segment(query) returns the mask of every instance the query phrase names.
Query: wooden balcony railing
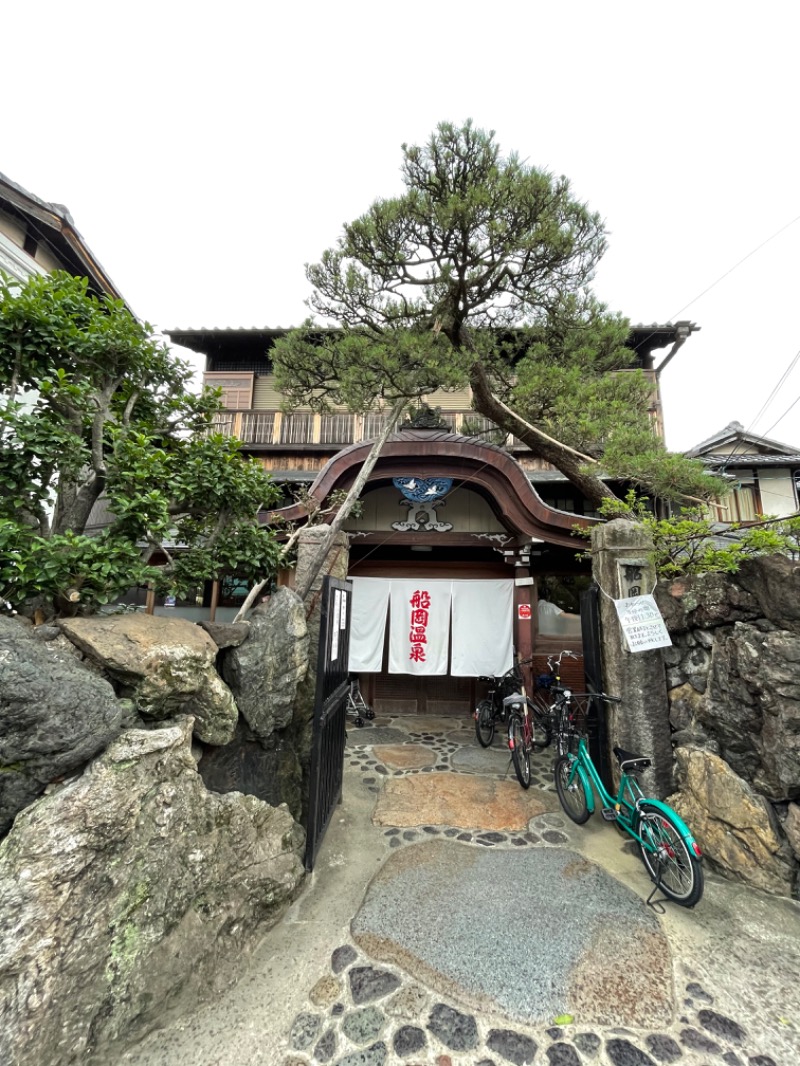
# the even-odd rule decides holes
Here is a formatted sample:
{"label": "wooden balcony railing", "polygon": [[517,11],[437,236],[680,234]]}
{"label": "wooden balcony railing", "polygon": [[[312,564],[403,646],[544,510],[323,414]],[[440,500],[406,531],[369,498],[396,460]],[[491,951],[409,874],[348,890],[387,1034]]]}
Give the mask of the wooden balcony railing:
{"label": "wooden balcony railing", "polygon": [[[375,438],[383,427],[386,415],[380,412],[357,415],[349,413],[318,414],[306,412],[292,412],[250,410],[246,411],[222,411],[214,418],[211,431],[226,436],[236,436],[248,445],[330,445],[337,448]],[[441,412],[441,418],[453,432],[477,437],[490,443],[504,443],[504,438],[491,421],[470,410]],[[522,446],[513,437],[506,445],[513,448]]]}

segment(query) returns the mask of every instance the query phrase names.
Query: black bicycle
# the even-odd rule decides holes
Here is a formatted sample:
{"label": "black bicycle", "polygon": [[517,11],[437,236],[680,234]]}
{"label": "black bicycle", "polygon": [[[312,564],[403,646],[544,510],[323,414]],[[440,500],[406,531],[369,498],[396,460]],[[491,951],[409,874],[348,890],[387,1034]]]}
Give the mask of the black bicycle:
{"label": "black bicycle", "polygon": [[488,748],[492,743],[498,723],[505,724],[507,717],[507,709],[504,703],[506,698],[521,691],[523,683],[520,667],[528,664],[533,660],[529,659],[515,664],[511,669],[502,675],[491,677],[482,677],[478,679],[489,683],[487,697],[480,701],[474,713],[476,736],[481,746]]}
{"label": "black bicycle", "polygon": [[507,740],[516,776],[522,787],[527,790],[531,784],[530,754],[542,751],[550,745],[558,727],[561,702],[571,694],[561,684],[560,670],[562,657],[577,658],[573,652],[566,650],[547,658],[548,673],[535,677],[533,698],[528,697],[520,684],[520,691],[504,698],[504,707],[508,720]]}

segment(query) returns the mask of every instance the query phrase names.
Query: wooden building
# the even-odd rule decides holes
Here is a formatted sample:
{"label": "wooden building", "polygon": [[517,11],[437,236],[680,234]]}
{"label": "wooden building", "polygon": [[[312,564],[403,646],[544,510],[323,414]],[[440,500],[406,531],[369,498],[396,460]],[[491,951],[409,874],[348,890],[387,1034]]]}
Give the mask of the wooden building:
{"label": "wooden building", "polygon": [[[500,441],[495,428],[472,410],[469,390],[433,394],[424,408],[390,437],[362,495],[362,513],[345,524],[350,537],[350,576],[356,578],[433,581],[511,583],[513,645],[522,658],[535,654],[535,671],[542,669],[548,653],[565,648],[580,650],[579,594],[589,583],[588,565],[575,559],[584,544],[572,534],[575,524],[589,524],[594,517],[577,490],[557,471],[537,459],[515,439]],[[301,408],[284,413],[272,371],[270,349],[281,329],[167,330],[173,342],[206,356],[205,382],[222,389],[225,407],[216,428],[243,440],[246,452],[256,458],[286,490],[285,518],[302,520],[303,510],[291,504],[292,490],[303,485],[320,500],[351,486],[387,416],[380,408],[361,416],[342,409],[325,415]],[[396,673],[388,670],[388,646],[380,667],[361,678],[365,694],[378,710],[417,713],[456,713],[474,706],[481,685],[473,675]],[[660,366],[670,359],[695,328],[690,322],[638,327],[631,332],[630,345],[637,354],[636,364],[653,382],[652,417],[657,433],[663,425],[655,351],[670,347]],[[571,682],[582,687],[582,671],[576,667]],[[551,606],[540,610],[541,598]]]}

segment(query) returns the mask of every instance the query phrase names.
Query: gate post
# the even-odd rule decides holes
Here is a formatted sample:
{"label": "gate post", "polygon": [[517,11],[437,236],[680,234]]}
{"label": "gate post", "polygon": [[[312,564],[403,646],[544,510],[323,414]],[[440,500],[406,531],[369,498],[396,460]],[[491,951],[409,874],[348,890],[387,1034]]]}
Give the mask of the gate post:
{"label": "gate post", "polygon": [[632,653],[628,651],[613,601],[635,595],[652,593],[656,580],[652,539],[639,524],[623,519],[617,519],[595,528],[592,534],[592,562],[593,576],[601,591],[600,604],[602,667],[607,693],[622,697],[622,706],[605,704],[610,748],[616,745],[652,758],[653,768],[646,772],[646,789],[663,798],[672,790],[672,772],[673,756],[670,735],[668,701],[664,661],[661,649]]}
{"label": "gate post", "polygon": [[[320,640],[321,603],[323,582],[327,575],[342,579],[346,578],[349,564],[349,541],[346,533],[339,533],[335,539],[326,559],[315,579],[305,601],[309,643],[309,658],[307,675],[298,685],[294,707],[295,744],[303,771],[303,805],[301,817],[303,824],[307,824],[310,781],[309,769],[312,740],[312,726],[317,684],[317,651]],[[297,562],[295,573],[295,583],[300,584],[313,560],[320,542],[327,535],[327,526],[305,526],[298,537]]]}
{"label": "gate post", "polygon": [[[316,690],[316,649],[319,643],[321,608],[321,595],[324,579],[327,575],[343,580],[347,577],[349,562],[349,540],[346,533],[340,532],[335,538],[324,563],[313,582],[305,603],[310,648],[308,674],[298,688],[297,707],[306,707],[309,711],[313,707]],[[317,550],[327,533],[328,527],[324,525],[304,527],[298,537],[297,562],[295,573],[295,585],[300,586],[309,567],[315,558]]]}

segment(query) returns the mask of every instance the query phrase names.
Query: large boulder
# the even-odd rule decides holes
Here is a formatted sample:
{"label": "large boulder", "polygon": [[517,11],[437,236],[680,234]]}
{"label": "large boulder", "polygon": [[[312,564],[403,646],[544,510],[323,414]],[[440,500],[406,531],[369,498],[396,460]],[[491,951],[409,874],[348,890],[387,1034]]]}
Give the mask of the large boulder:
{"label": "large boulder", "polygon": [[62,620],[60,626],[64,633],[118,685],[122,694],[132,698],[139,713],[146,718],[161,719],[190,713],[195,718],[195,735],[202,741],[215,745],[228,743],[234,734],[238,713],[234,697],[216,671],[217,646],[207,633],[188,620],[132,613],[128,614]]}
{"label": "large boulder", "polygon": [[670,635],[690,630],[707,629],[722,625],[730,625],[737,621],[751,621],[762,615],[762,609],[755,595],[738,584],[728,574],[711,573],[658,582],[654,595]]}
{"label": "large boulder", "polygon": [[308,632],[303,602],[291,589],[282,586],[270,598],[269,602],[258,606],[250,615],[250,634],[240,646],[228,649],[224,655],[222,667],[223,676],[233,692],[240,711],[254,735],[260,739],[267,739],[277,730],[285,728],[291,722],[296,689],[306,672],[308,656]]}
{"label": "large boulder", "polygon": [[261,740],[255,737],[241,716],[235,736],[229,744],[218,747],[206,747],[197,767],[207,787],[216,792],[239,792],[257,797],[274,806],[285,802],[296,819],[300,820],[303,812],[302,769],[288,730],[280,730]]}
{"label": "large boulder", "polygon": [[714,644],[706,698],[697,705],[697,719],[704,731],[718,742],[721,754],[737,774],[774,802],[800,798],[800,635],[780,630],[763,631],[760,626],[739,622]]}
{"label": "large boulder", "polygon": [[191,752],[191,719],[182,719],[166,728],[126,732],[80,777],[24,810],[0,848],[0,1061],[23,1066],[68,1065],[112,1043],[141,1037],[182,997],[205,998],[230,982],[232,970],[259,933],[272,925],[301,882],[303,834],[285,807],[273,808],[250,796],[209,794],[198,775]]}
{"label": "large boulder", "polygon": [[668,802],[690,826],[704,853],[711,863],[728,877],[773,894],[787,896],[793,893],[797,865],[790,847],[780,832],[771,806],[734,772],[724,760],[706,750],[678,748],[676,754],[680,792],[670,797]]}
{"label": "large boulder", "polygon": [[11,618],[0,618],[0,835],[7,831],[17,813],[34,800],[50,782],[81,767],[112,741],[119,733],[122,710],[109,683],[83,667],[76,658],[51,654],[44,643],[34,638],[31,630]]}
{"label": "large boulder", "polygon": [[757,600],[764,617],[780,628],[800,634],[800,568],[795,561],[784,555],[771,555],[748,560],[743,564],[735,579],[738,585]]}

